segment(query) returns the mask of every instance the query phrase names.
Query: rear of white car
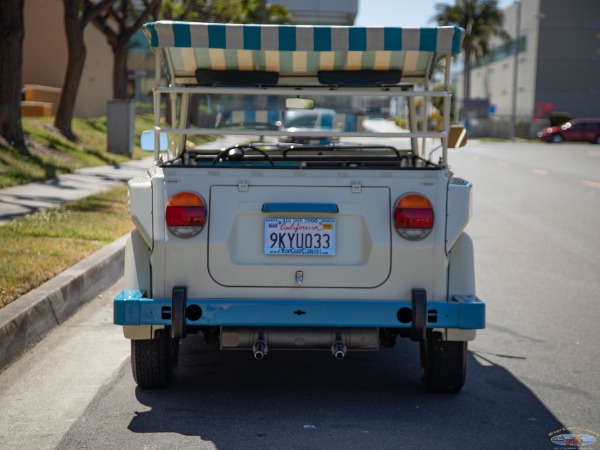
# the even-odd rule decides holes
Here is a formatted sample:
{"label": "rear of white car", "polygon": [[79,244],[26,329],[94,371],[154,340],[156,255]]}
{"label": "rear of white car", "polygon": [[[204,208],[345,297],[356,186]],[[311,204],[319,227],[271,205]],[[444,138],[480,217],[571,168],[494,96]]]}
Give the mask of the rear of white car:
{"label": "rear of white car", "polygon": [[[373,351],[393,344],[398,336],[419,342],[423,379],[429,389],[440,392],[459,392],[465,380],[467,343],[484,324],[485,309],[475,294],[472,242],[463,231],[470,217],[471,183],[455,177],[446,164],[449,128],[447,117],[444,132],[418,132],[415,119],[410,119],[412,130],[375,134],[359,127],[331,130],[329,136],[339,142],[323,144],[278,142],[291,130],[189,129],[184,112],[174,118],[172,128],[162,127],[158,117],[155,128],[157,164],[143,177],[130,181],[130,213],[136,227],[127,245],[124,289],[115,300],[115,323],[124,326],[125,336],[132,340],[132,367],[135,380],[141,388],[165,387],[173,380],[179,340],[197,332],[223,350],[248,350],[259,360],[276,350],[327,350],[340,360],[353,351]],[[361,49],[364,68],[349,69],[353,51],[355,29],[340,27],[291,27],[280,30],[279,48],[255,55],[237,47],[259,46],[251,37],[265,39],[274,27],[157,22],[146,26],[151,44],[169,56],[171,86],[162,87],[158,76],[154,107],[159,111],[160,94],[181,94],[183,109],[189,102],[188,94],[195,92],[226,101],[233,95],[257,95],[256,109],[281,104],[275,97],[307,97],[329,105],[334,97],[348,97],[347,101],[334,100],[356,116],[369,101],[384,106],[397,95],[406,97],[411,114],[415,108],[414,86],[403,81],[430,75],[438,54],[457,53],[462,31],[453,27],[421,30],[415,51],[405,39],[414,32],[393,28],[380,35],[378,30],[359,29],[373,55]],[[229,147],[190,148],[182,137],[193,133],[239,136],[240,142]],[[278,77],[257,69],[242,84],[239,66],[246,56],[277,71]],[[438,161],[417,145],[418,138],[441,138]],[[174,144],[167,157],[158,157],[158,133],[170,133]],[[202,67],[201,78],[187,60],[177,58],[191,45],[197,45],[195,63]],[[227,73],[216,58],[222,45],[226,66],[234,60],[227,50],[235,49],[235,66]],[[297,136],[312,139],[323,130],[301,130]],[[280,52],[276,65],[269,67],[269,51]],[[330,51],[316,37],[330,36]],[[329,53],[332,64],[341,64],[344,70],[329,70]],[[430,57],[428,65],[414,58],[420,54]],[[283,39],[294,31],[294,47]],[[443,93],[444,105],[449,112],[449,92]],[[312,51],[298,51],[298,45],[312,46]],[[246,133],[261,137],[245,140]]]}
{"label": "rear of white car", "polygon": [[[325,145],[334,142],[327,136],[330,132],[337,128],[335,111],[330,109],[314,108],[309,110],[297,109],[287,109],[283,112],[283,116],[280,127],[282,131],[289,131],[293,135],[283,137],[280,141],[285,142],[305,144],[316,144]],[[319,137],[306,137],[302,136],[302,131],[314,131],[319,130],[323,131],[323,136]]]}

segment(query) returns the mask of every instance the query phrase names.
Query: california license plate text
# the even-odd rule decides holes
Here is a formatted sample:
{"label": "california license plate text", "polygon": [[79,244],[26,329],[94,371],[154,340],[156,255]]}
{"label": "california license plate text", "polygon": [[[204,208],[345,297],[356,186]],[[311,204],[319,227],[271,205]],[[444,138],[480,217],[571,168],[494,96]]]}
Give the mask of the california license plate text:
{"label": "california license plate text", "polygon": [[335,255],[335,219],[308,219],[274,218],[265,218],[264,253],[271,255]]}

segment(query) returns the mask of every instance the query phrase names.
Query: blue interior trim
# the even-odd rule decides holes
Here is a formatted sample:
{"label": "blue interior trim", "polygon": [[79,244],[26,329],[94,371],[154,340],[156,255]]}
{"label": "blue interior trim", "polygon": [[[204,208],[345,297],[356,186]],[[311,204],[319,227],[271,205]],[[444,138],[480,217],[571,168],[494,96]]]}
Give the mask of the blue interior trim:
{"label": "blue interior trim", "polygon": [[264,203],[262,207],[262,212],[267,213],[328,213],[335,214],[339,212],[339,208],[337,204],[331,203]]}

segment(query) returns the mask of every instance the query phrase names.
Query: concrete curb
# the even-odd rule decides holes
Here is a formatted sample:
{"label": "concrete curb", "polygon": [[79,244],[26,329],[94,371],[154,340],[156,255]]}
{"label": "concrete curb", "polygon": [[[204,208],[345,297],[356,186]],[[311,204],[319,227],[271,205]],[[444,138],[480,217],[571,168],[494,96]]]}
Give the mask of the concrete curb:
{"label": "concrete curb", "polygon": [[0,310],[0,371],[40,341],[53,329],[65,321],[83,305],[117,280],[123,274],[125,245],[128,234],[99,250],[47,282],[16,300]]}

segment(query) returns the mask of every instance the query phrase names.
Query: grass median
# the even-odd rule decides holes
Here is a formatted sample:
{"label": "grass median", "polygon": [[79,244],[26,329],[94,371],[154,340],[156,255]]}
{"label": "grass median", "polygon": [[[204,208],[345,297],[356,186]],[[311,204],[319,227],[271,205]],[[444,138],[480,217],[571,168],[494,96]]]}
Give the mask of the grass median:
{"label": "grass median", "polygon": [[95,251],[117,239],[132,229],[133,225],[127,213],[127,186],[120,186],[98,194],[61,206],[10,221],[0,227],[0,307],[4,306],[70,267]]}
{"label": "grass median", "polygon": [[[68,204],[7,222],[0,225],[0,308],[47,281],[100,248],[112,242],[134,228],[127,214],[127,199],[126,186],[121,186]],[[73,122],[73,130],[78,138],[77,142],[70,141],[53,127],[51,117],[23,118],[23,128],[26,133],[31,155],[23,155],[0,140],[0,188],[29,183],[35,181],[50,179],[83,167],[117,164],[130,159],[126,157],[106,152],[107,118],[82,119],[77,117]],[[137,115],[135,123],[135,145],[133,157],[137,159],[150,156],[139,148],[139,136],[143,130],[153,128],[153,115]],[[197,145],[215,138],[195,135],[187,138]]]}

